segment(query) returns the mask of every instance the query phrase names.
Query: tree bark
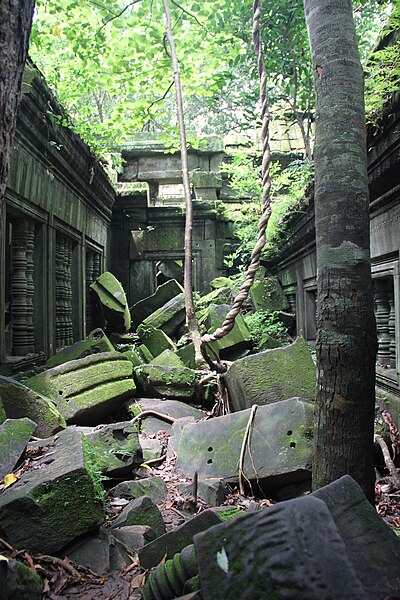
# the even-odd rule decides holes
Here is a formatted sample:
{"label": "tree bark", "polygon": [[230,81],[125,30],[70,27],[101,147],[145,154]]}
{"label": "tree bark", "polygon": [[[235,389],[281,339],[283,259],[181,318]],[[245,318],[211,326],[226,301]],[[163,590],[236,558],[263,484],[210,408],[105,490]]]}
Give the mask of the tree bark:
{"label": "tree bark", "polygon": [[[10,158],[16,126],[17,110],[20,96],[22,77],[28,49],[35,0],[1,0],[0,5],[0,224],[2,223],[6,185],[8,180]],[[0,249],[1,247],[1,225],[0,227]]]}
{"label": "tree bark", "polygon": [[316,93],[315,194],[317,261],[317,373],[315,450],[313,469],[313,489],[327,484],[347,473],[359,483],[370,500],[374,497],[373,447],[376,333],[373,309],[369,233],[369,205],[363,89],[363,73],[359,57],[352,14],[351,0],[303,0],[311,48]]}
{"label": "tree bark", "polygon": [[167,0],[162,0],[166,19],[166,36],[171,50],[171,54],[174,76],[174,83],[177,107],[177,114],[180,136],[180,143],[183,187],[184,191],[185,205],[184,261],[184,287],[186,318],[186,323],[190,335],[194,345],[196,365],[200,368],[206,365],[201,353],[200,346],[201,341],[198,323],[195,311],[193,296],[193,255],[192,251],[193,213],[193,207],[191,195],[189,176],[188,158],[181,86],[179,64],[172,32],[171,19],[170,12]]}

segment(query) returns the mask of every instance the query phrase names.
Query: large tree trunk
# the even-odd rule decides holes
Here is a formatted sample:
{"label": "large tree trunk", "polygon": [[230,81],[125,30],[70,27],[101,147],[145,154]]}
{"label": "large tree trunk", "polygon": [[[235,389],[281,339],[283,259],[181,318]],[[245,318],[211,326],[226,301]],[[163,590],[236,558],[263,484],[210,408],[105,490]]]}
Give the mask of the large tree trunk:
{"label": "large tree trunk", "polygon": [[351,0],[303,0],[311,47],[317,102],[316,113],[315,166],[315,196],[318,294],[317,303],[317,379],[315,453],[313,471],[313,488],[318,488],[347,473],[361,485],[368,498],[372,501],[374,490],[373,449],[374,400],[376,336],[370,267],[369,226],[369,203],[366,161],[366,146],[363,89],[363,74],[359,57],[352,14]]}
{"label": "large tree trunk", "polygon": [[[35,0],[0,0],[0,226],[2,222],[5,192],[8,177],[10,156],[15,132],[17,112],[20,95],[22,76],[27,55]],[[0,249],[1,247],[1,225],[0,227]]]}

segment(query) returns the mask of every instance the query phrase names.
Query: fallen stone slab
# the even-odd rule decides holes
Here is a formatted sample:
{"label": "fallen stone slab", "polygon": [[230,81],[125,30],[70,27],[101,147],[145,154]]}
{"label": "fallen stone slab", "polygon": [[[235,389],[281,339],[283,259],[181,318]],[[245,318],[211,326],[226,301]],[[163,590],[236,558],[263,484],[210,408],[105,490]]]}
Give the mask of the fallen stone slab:
{"label": "fallen stone slab", "polygon": [[55,405],[50,399],[15,380],[7,377],[0,376],[0,398],[4,408],[7,418],[16,419],[27,417],[34,421],[37,424],[34,432],[35,437],[46,438],[66,427],[66,422]]}
{"label": "fallen stone slab", "polygon": [[141,367],[136,367],[134,371],[134,376],[138,387],[142,394],[152,398],[156,397],[172,399],[177,399],[183,401],[190,401],[194,395],[196,371],[185,367],[168,367],[160,365],[149,364]]}
{"label": "fallen stone slab", "polygon": [[139,301],[130,308],[132,321],[132,328],[136,329],[139,324],[147,317],[178,295],[183,292],[183,288],[177,281],[172,279],[163,284],[156,289],[155,293]]}
{"label": "fallen stone slab", "polygon": [[[211,344],[214,350],[223,358],[229,357],[231,353],[235,353],[242,350],[250,349],[252,345],[250,332],[244,320],[243,315],[237,315],[233,329],[221,339]],[[231,307],[225,304],[215,305],[217,304],[211,304],[208,309],[208,314],[205,323],[209,333],[213,333],[217,328],[221,327]]]}
{"label": "fallen stone slab", "polygon": [[[229,487],[220,479],[213,478],[215,479],[199,479],[197,483],[197,496],[209,505],[212,506],[219,506],[223,504],[229,492]],[[176,486],[181,495],[188,497],[193,496],[193,483],[178,483]]]}
{"label": "fallen stone slab", "polygon": [[145,360],[139,350],[134,347],[130,347],[132,348],[122,351],[122,355],[129,359],[132,363],[134,367],[139,366],[147,362],[149,362],[149,360]]}
{"label": "fallen stone slab", "polygon": [[298,396],[308,399],[315,399],[316,370],[308,347],[304,339],[299,337],[294,343],[284,347],[269,350],[243,358],[234,362],[224,377],[224,381],[228,390],[229,402],[232,411],[242,410],[255,404],[262,405],[275,403],[288,398]]}
{"label": "fallen stone slab", "polygon": [[208,509],[195,516],[176,528],[144,546],[138,552],[140,563],[143,568],[149,569],[154,567],[160,563],[163,558],[170,559],[177,553],[182,551],[185,547],[192,543],[194,535],[222,522],[234,519],[244,512],[235,507],[220,507]]}
{"label": "fallen stone slab", "polygon": [[35,468],[22,474],[19,480],[4,491],[0,497],[0,536],[17,549],[25,548],[34,552],[51,553],[60,549],[72,540],[98,527],[104,519],[103,492],[99,474],[93,459],[93,452],[88,441],[74,428],[68,428],[51,438],[33,443],[29,446],[44,454],[35,461]]}
{"label": "fallen stone slab", "polygon": [[159,440],[155,439],[148,438],[143,435],[140,435],[140,445],[142,449],[143,454],[143,458],[142,462],[145,462],[159,458],[160,458],[163,453],[163,447]]}
{"label": "fallen stone slab", "polygon": [[133,525],[112,529],[110,533],[130,551],[135,551],[157,538],[154,531],[151,527],[138,525]]}
{"label": "fallen stone slab", "polygon": [[121,406],[122,402],[134,394],[135,386],[132,375],[132,363],[119,352],[105,352],[88,356],[84,358],[68,362],[43,372],[29,379],[27,383],[32,389],[50,398],[56,405],[59,411],[68,423],[87,425],[100,423],[103,417],[108,415],[114,410]]}
{"label": "fallen stone slab", "polygon": [[176,354],[182,362],[184,366],[194,369],[196,369],[195,355],[194,344],[190,343],[177,349]]}
{"label": "fallen stone slab", "polygon": [[[155,398],[138,398],[125,404],[128,411],[133,417],[137,416],[140,412],[152,411],[167,415],[177,420],[184,417],[193,417],[195,421],[204,420],[205,415],[202,411],[187,403],[176,400],[171,400]],[[171,424],[154,417],[147,417],[141,420],[141,432],[145,433],[148,435],[155,435],[161,429],[165,430],[168,434],[171,430]]]}
{"label": "fallen stone slab", "polygon": [[69,361],[78,359],[93,354],[104,352],[112,352],[116,350],[102,329],[98,328],[89,333],[89,335],[85,339],[78,341],[72,345],[62,349],[46,362],[46,367],[51,368]]}
{"label": "fallen stone slab", "polygon": [[161,329],[157,329],[150,325],[145,325],[143,324],[138,327],[137,332],[141,341],[148,349],[151,353],[153,357],[157,357],[166,350],[174,351],[175,347],[173,342]]}
{"label": "fallen stone slab", "polygon": [[150,497],[154,504],[158,504],[166,498],[167,494],[167,488],[165,483],[161,477],[155,476],[142,479],[126,481],[120,483],[110,490],[110,494],[114,497],[129,499],[134,499],[144,495],[146,495]]}
{"label": "fallen stone slab", "polygon": [[116,571],[120,571],[133,561],[127,552],[126,546],[107,530],[102,526],[99,531],[69,544],[62,552],[62,556],[68,558],[77,564],[88,568],[95,573],[99,575],[106,575]]}
{"label": "fallen stone slab", "polygon": [[8,558],[4,555],[0,555],[0,598],[7,600],[40,600],[42,597],[42,592],[43,586],[41,577],[30,569],[24,564],[12,558]]}
{"label": "fallen stone slab", "polygon": [[131,421],[126,421],[98,426],[84,433],[92,446],[96,457],[96,461],[103,474],[110,477],[120,477],[138,467],[143,461],[143,453],[139,440],[137,424],[132,424]]}
{"label": "fallen stone slab", "polygon": [[335,522],[337,528],[343,540],[357,575],[365,590],[365,598],[372,600],[378,600],[383,598],[400,596],[400,540],[378,515],[366,498],[360,487],[350,476],[347,475],[316,491],[311,495],[325,502]]}
{"label": "fallen stone slab", "polygon": [[287,311],[289,304],[283,290],[277,277],[267,273],[265,267],[260,267],[258,271],[254,282],[250,290],[250,296],[256,309],[268,312],[272,312]]}
{"label": "fallen stone slab", "polygon": [[185,305],[183,293],[180,293],[143,320],[143,325],[149,325],[162,330],[169,336],[173,335],[185,321]]}
{"label": "fallen stone slab", "polygon": [[169,367],[183,367],[185,366],[182,361],[179,357],[176,352],[175,352],[170,349],[167,349],[153,359],[149,364],[155,365],[159,365]]}
{"label": "fallen stone slab", "polygon": [[22,418],[20,419],[8,419],[0,425],[0,479],[12,472],[25,449],[36,427],[36,423],[28,418]]}
{"label": "fallen stone slab", "polygon": [[[281,402],[258,407],[255,414],[244,460],[244,475],[247,480],[264,480],[270,486],[281,486],[311,478],[312,457],[313,405],[299,398],[292,398]],[[197,423],[184,425],[178,443],[173,447],[177,453],[176,469],[188,477],[192,477],[196,471],[201,479],[215,478],[222,479],[226,482],[238,482],[238,464],[244,436],[252,408],[243,411]]]}
{"label": "fallen stone slab", "polygon": [[145,525],[151,527],[158,537],[165,533],[165,525],[160,511],[149,496],[144,495],[131,501],[121,512],[113,522],[111,526],[112,529],[134,525]]}
{"label": "fallen stone slab", "polygon": [[312,496],[280,503],[269,508],[245,515],[231,522],[221,524],[196,535],[194,540],[203,600],[219,600],[223,598],[248,598],[254,600],[297,598],[295,600],[360,600],[365,598],[365,591],[354,570],[345,545],[339,534],[332,517],[325,503]]}
{"label": "fallen stone slab", "polygon": [[129,309],[126,298],[125,292],[121,284],[111,272],[104,272],[89,286],[96,294],[101,304],[104,317],[107,322],[107,330],[117,332],[121,332],[129,331],[131,326],[131,318]]}

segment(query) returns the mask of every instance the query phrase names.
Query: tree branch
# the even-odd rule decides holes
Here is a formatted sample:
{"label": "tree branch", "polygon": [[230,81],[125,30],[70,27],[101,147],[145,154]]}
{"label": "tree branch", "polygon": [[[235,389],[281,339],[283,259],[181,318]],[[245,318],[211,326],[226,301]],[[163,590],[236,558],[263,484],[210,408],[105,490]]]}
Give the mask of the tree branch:
{"label": "tree branch", "polygon": [[96,33],[96,37],[98,35],[103,28],[105,28],[108,23],[120,17],[128,8],[141,1],[142,0],[133,0],[124,7],[119,13],[115,14],[111,17],[105,21]]}

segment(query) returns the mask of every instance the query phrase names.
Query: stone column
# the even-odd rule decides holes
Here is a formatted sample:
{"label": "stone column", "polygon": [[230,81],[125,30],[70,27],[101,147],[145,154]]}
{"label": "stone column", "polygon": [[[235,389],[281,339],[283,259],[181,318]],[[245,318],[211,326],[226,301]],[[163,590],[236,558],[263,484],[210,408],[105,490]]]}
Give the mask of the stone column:
{"label": "stone column", "polygon": [[34,352],[33,303],[34,284],[33,278],[34,225],[25,218],[13,222],[12,237],[12,282],[11,286],[12,294],[12,304],[11,308],[12,322],[13,354],[19,356]]}
{"label": "stone column", "polygon": [[67,346],[73,343],[72,310],[71,266],[72,258],[72,241],[68,238],[58,233],[56,243],[56,348],[59,349],[62,347]]}
{"label": "stone column", "polygon": [[388,297],[389,308],[388,331],[390,339],[389,354],[390,352],[390,368],[395,370],[396,366],[396,322],[395,313],[394,294],[394,290],[392,282],[389,282]]}
{"label": "stone column", "polygon": [[379,364],[383,366],[390,366],[390,349],[391,339],[389,333],[389,322],[390,308],[388,300],[388,284],[387,279],[379,278],[374,280],[374,291],[375,311],[378,339],[378,355],[377,359]]}

